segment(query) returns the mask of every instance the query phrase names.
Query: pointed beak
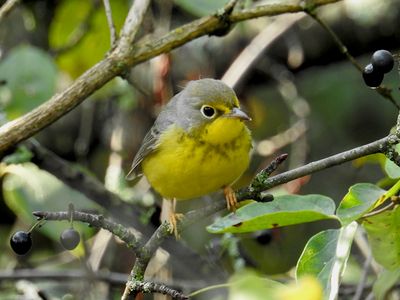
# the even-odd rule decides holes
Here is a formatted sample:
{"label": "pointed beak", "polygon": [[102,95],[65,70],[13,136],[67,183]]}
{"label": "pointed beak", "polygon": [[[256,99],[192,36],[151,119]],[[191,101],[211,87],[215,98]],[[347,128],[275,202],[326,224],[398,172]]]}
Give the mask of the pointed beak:
{"label": "pointed beak", "polygon": [[236,107],[232,109],[230,113],[226,114],[226,117],[232,118],[236,118],[245,121],[251,121],[252,119],[244,112],[238,108],[236,108]]}

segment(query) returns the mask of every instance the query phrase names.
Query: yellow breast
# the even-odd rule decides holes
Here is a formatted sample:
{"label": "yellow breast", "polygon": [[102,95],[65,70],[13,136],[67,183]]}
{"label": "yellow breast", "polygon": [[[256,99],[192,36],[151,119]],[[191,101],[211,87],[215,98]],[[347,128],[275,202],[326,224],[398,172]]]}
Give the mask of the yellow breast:
{"label": "yellow breast", "polygon": [[187,133],[173,124],[161,136],[157,150],[146,157],[142,163],[143,172],[154,189],[165,198],[175,198],[179,200],[194,198],[216,191],[231,184],[238,179],[247,168],[249,163],[249,154],[251,147],[251,139],[249,131],[242,121],[232,118],[221,118],[194,132]]}

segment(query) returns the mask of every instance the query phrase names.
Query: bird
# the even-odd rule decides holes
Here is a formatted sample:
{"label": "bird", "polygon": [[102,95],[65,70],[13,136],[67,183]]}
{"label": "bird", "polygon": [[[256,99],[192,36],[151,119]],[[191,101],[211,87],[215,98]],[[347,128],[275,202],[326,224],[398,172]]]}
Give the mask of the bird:
{"label": "bird", "polygon": [[133,160],[127,179],[139,179],[144,175],[154,190],[169,202],[168,214],[164,218],[170,222],[170,231],[178,238],[177,222],[183,215],[175,213],[176,201],[195,198],[215,192],[222,189],[224,193],[228,210],[235,212],[237,204],[235,193],[231,187],[249,166],[252,143],[251,134],[245,122],[251,120],[247,113],[241,108],[240,103],[233,89],[220,80],[209,78],[204,78],[197,80],[189,81],[185,88],[174,96],[160,112],[153,125],[145,136],[141,145]]}

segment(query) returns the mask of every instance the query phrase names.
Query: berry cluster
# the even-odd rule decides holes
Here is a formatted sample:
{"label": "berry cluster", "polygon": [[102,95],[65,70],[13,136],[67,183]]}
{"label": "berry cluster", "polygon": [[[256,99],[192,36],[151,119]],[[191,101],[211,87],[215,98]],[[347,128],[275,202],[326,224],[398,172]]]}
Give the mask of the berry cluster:
{"label": "berry cluster", "polygon": [[[18,231],[13,234],[10,239],[10,245],[14,252],[19,255],[23,255],[27,254],[32,247],[32,242],[31,231],[36,227],[38,223],[37,223],[28,231]],[[71,227],[63,231],[60,236],[60,242],[63,247],[67,250],[73,250],[79,244],[80,240],[80,234],[76,230]]]}
{"label": "berry cluster", "polygon": [[363,78],[366,85],[370,87],[377,87],[383,82],[384,74],[389,72],[393,69],[394,63],[394,59],[392,53],[386,50],[379,50],[374,52],[371,58],[371,63],[366,66],[363,71]]}

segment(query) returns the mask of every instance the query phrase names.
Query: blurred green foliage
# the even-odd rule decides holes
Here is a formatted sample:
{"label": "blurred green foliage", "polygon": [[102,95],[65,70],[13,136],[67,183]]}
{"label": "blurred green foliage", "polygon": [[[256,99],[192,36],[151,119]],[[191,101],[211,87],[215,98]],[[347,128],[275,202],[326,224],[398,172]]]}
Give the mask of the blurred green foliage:
{"label": "blurred green foliage", "polygon": [[[93,8],[93,4],[89,1],[70,0],[64,1],[57,7],[53,21],[50,28],[49,37],[50,47],[57,49],[73,44],[71,48],[58,56],[57,62],[61,70],[68,73],[73,78],[77,77],[104,57],[110,48],[110,36],[106,17],[102,7]],[[124,20],[128,9],[128,5],[127,1],[121,0],[110,1],[113,19],[117,32],[121,29]],[[89,22],[83,29],[78,26],[84,22]],[[92,17],[88,19],[88,13],[93,13]],[[83,34],[82,39],[75,36]],[[76,46],[74,43],[77,39]]]}
{"label": "blurred green foliage", "polygon": [[55,92],[57,76],[57,68],[52,57],[45,51],[29,45],[22,45],[13,49],[5,59],[0,62],[0,79],[5,80],[6,84],[0,87],[0,103],[2,110],[6,112],[8,118],[13,119],[33,109],[51,97]]}
{"label": "blurred green foliage", "polygon": [[325,219],[337,219],[334,215],[335,207],[333,200],[325,196],[319,195],[286,195],[274,197],[273,201],[265,203],[253,202],[238,209],[236,213],[232,213],[218,220],[206,228],[213,233],[222,233],[226,232],[237,233],[251,232],[259,230],[281,227],[297,224],[305,223]]}

